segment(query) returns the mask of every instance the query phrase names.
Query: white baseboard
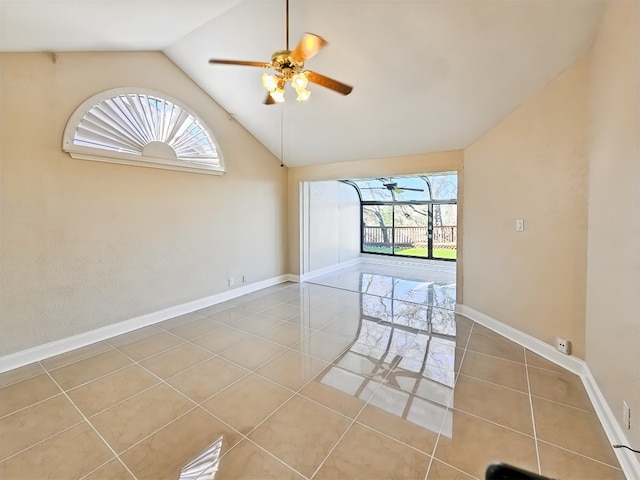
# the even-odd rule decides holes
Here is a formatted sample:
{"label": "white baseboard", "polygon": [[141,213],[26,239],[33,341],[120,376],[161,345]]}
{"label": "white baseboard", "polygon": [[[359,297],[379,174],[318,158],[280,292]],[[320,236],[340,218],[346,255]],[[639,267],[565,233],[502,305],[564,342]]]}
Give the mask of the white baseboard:
{"label": "white baseboard", "polygon": [[390,257],[378,255],[364,254],[361,253],[360,256],[351,260],[336,264],[309,272],[301,275],[289,275],[290,281],[301,282],[310,280],[319,276],[335,272],[346,268],[364,263],[371,264],[398,266],[416,268],[428,268],[431,270],[455,271],[456,267],[456,263],[431,259],[418,259],[398,257]]}
{"label": "white baseboard", "polygon": [[428,268],[431,270],[456,271],[456,262],[433,259],[424,259],[396,256],[388,256],[362,253],[360,258],[362,263],[398,266],[413,268]]}
{"label": "white baseboard", "polygon": [[582,375],[584,362],[576,357],[561,353],[550,345],[540,340],[469,307],[462,304],[456,304],[456,312],[486,327],[534,352],[552,362],[578,375]]}
{"label": "white baseboard", "polygon": [[[610,443],[615,444],[626,444],[629,443],[597,384],[586,362],[576,357],[560,353],[552,346],[499,321],[465,305],[460,304],[456,305],[456,312],[498,333],[554,363],[574,373],[580,377]],[[640,479],[640,462],[635,454],[625,449],[614,449],[615,454],[626,477],[630,479]]]}
{"label": "white baseboard", "polygon": [[290,280],[289,275],[283,275],[239,287],[220,293],[144,315],[55,341],[33,347],[14,353],[0,357],[0,373],[32,363],[104,340],[181,315],[185,314],[239,297],[243,295],[285,282]]}
{"label": "white baseboard", "polygon": [[[629,444],[629,440],[626,437],[621,427],[598,386],[587,364],[585,362],[583,374],[581,376],[583,383],[599,419],[611,444]],[[619,448],[614,451],[622,469],[628,479],[640,479],[640,461],[637,455],[626,449]]]}
{"label": "white baseboard", "polygon": [[361,263],[363,261],[359,256],[358,258],[332,265],[303,274],[298,277],[301,281],[307,281],[313,278],[323,275],[335,272]]}

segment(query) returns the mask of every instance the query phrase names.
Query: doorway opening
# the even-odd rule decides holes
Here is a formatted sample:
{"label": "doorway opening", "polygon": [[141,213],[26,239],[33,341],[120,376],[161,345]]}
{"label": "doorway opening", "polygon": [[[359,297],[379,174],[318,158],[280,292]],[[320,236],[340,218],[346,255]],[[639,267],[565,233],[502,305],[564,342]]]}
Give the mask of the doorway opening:
{"label": "doorway opening", "polygon": [[457,201],[458,181],[456,171],[419,175],[340,180],[356,189],[359,197],[361,209],[360,214],[361,225],[360,246],[361,253],[455,261],[457,257]]}

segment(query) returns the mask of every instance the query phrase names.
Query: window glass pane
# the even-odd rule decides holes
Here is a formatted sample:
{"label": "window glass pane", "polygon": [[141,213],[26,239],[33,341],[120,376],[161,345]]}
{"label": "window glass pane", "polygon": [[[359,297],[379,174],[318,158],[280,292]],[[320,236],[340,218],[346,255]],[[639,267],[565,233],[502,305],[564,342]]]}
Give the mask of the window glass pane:
{"label": "window glass pane", "polygon": [[433,209],[433,257],[438,258],[455,259],[457,251],[457,205],[445,204],[434,204]]}
{"label": "window glass pane", "polygon": [[379,179],[368,179],[366,180],[353,180],[352,182],[357,185],[363,201],[394,201],[390,191],[384,186],[384,182]]}
{"label": "window glass pane", "polygon": [[419,201],[430,200],[429,190],[426,177],[419,176],[413,177],[393,177],[370,179],[365,179],[351,180],[359,189],[363,201],[380,201],[387,202],[410,201],[414,200]]}
{"label": "window glass pane", "polygon": [[363,206],[363,251],[373,253],[385,253],[389,254],[393,253],[393,231],[392,227],[393,223],[393,207],[386,205],[374,205],[370,206]]}
{"label": "window glass pane", "polygon": [[422,257],[427,257],[428,253],[428,205],[394,205],[394,217],[395,227],[394,231],[395,247],[394,251],[396,255],[402,255]]}
{"label": "window glass pane", "polygon": [[457,173],[444,173],[446,174],[430,175],[425,176],[430,181],[433,200],[453,200],[457,199]]}
{"label": "window glass pane", "polygon": [[452,260],[457,258],[457,205],[458,181],[456,172],[406,176],[384,177],[368,179],[342,180],[358,189],[362,203],[362,251],[366,253]]}
{"label": "window glass pane", "polygon": [[386,180],[385,187],[390,191],[393,201],[417,201],[430,200],[428,184],[424,177],[392,177]]}

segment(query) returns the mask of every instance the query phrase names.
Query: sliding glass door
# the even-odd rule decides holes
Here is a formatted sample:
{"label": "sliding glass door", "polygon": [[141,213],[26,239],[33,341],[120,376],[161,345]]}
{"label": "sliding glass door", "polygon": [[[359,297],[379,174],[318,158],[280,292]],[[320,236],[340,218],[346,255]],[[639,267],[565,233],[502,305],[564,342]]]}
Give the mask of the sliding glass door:
{"label": "sliding glass door", "polygon": [[361,208],[361,252],[366,253],[447,260],[456,260],[457,232],[457,173],[444,173],[406,177],[392,177],[343,181],[356,189],[360,198]]}

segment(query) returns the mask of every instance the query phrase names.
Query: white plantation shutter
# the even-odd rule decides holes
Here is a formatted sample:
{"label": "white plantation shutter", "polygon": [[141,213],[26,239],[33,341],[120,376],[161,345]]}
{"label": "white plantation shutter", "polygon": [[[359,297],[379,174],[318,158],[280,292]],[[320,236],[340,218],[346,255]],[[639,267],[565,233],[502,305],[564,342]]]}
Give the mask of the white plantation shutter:
{"label": "white plantation shutter", "polygon": [[72,115],[65,130],[62,148],[75,158],[121,163],[153,167],[222,174],[224,170],[221,156],[209,128],[193,113],[176,101],[162,94],[142,89],[125,88],[103,92],[85,101]]}

